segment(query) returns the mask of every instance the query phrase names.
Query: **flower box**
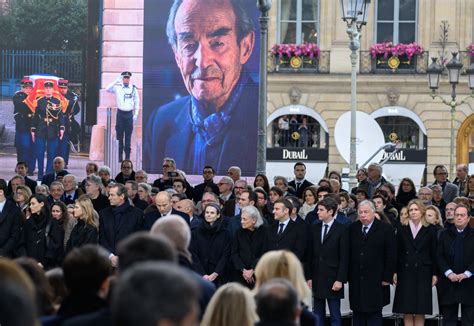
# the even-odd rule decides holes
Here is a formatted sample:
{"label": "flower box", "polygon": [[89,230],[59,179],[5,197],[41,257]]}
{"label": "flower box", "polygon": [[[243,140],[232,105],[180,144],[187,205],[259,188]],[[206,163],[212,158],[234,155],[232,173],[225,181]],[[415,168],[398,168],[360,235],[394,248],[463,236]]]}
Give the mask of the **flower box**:
{"label": "flower box", "polygon": [[403,71],[411,71],[415,70],[417,56],[423,53],[422,47],[416,43],[405,44],[399,43],[395,44],[391,42],[386,42],[384,43],[379,43],[372,45],[370,50],[373,64],[375,70],[387,70],[392,72]]}
{"label": "flower box", "polygon": [[275,61],[276,70],[293,70],[295,71],[308,69],[315,70],[318,66],[318,59],[320,55],[320,51],[317,45],[313,43],[306,43],[302,44],[276,44],[272,46],[271,51]]}

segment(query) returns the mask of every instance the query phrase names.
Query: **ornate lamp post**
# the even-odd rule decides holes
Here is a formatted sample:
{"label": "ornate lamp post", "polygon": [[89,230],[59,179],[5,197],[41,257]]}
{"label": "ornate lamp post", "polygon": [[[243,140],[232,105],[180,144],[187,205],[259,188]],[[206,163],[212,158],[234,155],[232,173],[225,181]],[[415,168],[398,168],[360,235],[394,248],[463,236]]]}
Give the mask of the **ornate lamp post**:
{"label": "ornate lamp post", "polygon": [[257,164],[256,169],[257,173],[265,174],[266,170],[266,130],[267,108],[267,63],[268,41],[268,12],[271,8],[272,0],[257,0],[257,7],[261,13],[259,18],[260,28],[260,63],[259,86],[258,124],[257,155]]}
{"label": "ornate lamp post", "polygon": [[468,83],[471,90],[472,94],[458,102],[456,99],[457,95],[456,91],[456,87],[459,82],[460,75],[463,65],[457,58],[458,53],[452,53],[452,59],[444,66],[446,67],[449,81],[452,87],[451,96],[451,100],[447,100],[437,93],[438,88],[439,86],[440,76],[444,69],[438,62],[437,58],[432,58],[432,62],[427,70],[428,76],[429,87],[432,91],[431,95],[433,99],[438,98],[445,104],[451,108],[450,145],[450,155],[449,172],[454,175],[455,171],[454,164],[455,160],[454,155],[455,155],[454,144],[454,126],[456,110],[456,107],[466,102],[467,98],[474,97],[474,64],[471,64],[469,68],[465,71],[468,77]]}
{"label": "ornate lamp post", "polygon": [[357,185],[356,172],[357,174],[356,145],[356,126],[357,98],[357,71],[358,51],[360,47],[360,39],[362,27],[366,25],[368,12],[368,8],[370,4],[370,0],[340,0],[340,3],[342,11],[342,19],[347,25],[347,33],[349,37],[349,48],[351,51],[351,55],[350,55],[352,68],[351,73],[351,115],[350,160],[349,185],[351,189]]}

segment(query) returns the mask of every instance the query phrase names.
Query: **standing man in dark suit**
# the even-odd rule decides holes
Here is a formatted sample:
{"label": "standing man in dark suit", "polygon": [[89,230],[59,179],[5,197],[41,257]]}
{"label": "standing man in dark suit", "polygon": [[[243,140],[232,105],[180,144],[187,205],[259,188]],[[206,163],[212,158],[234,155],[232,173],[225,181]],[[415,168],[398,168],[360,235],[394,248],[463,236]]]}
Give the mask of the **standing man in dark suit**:
{"label": "standing man in dark suit", "polygon": [[265,237],[264,244],[264,252],[275,250],[281,250],[285,249],[293,252],[302,262],[304,261],[307,242],[305,226],[297,223],[291,220],[290,215],[292,208],[291,203],[286,199],[282,198],[275,202],[273,211],[274,217],[277,223],[268,227]]}
{"label": "standing man in dark suit", "polygon": [[395,235],[393,229],[390,225],[375,219],[375,206],[371,201],[365,200],[359,204],[358,211],[359,220],[351,224],[349,228],[350,257],[349,268],[349,290],[350,306],[353,311],[353,326],[382,326],[382,309],[384,305],[388,304],[389,296],[389,287],[394,275],[396,264],[396,254]]}
{"label": "standing man in dark suit", "polygon": [[204,2],[193,0],[175,0],[170,10],[167,26],[167,36],[186,88],[190,96],[182,97],[155,110],[150,117],[144,139],[144,169],[154,172],[166,155],[174,157],[178,166],[188,173],[194,174],[201,173],[205,165],[212,165],[220,175],[224,174],[230,165],[239,165],[246,175],[254,174],[256,166],[255,162],[257,125],[257,106],[258,84],[253,81],[250,73],[244,67],[251,57],[255,43],[255,33],[252,19],[239,1]]}
{"label": "standing man in dark suit", "polygon": [[155,197],[155,204],[158,210],[147,213],[144,218],[144,230],[150,230],[156,220],[162,217],[172,215],[177,215],[182,217],[189,225],[190,221],[189,220],[189,216],[181,212],[174,209],[172,205],[171,198],[171,194],[166,191],[160,191]]}
{"label": "standing man in dark suit", "polygon": [[322,222],[311,226],[311,264],[310,268],[311,286],[313,290],[314,302],[314,311],[320,321],[325,320],[325,303],[327,299],[330,313],[331,323],[332,326],[341,325],[340,299],[344,298],[344,285],[347,281],[348,275],[349,251],[348,231],[347,227],[334,220],[337,214],[338,204],[332,197],[326,197],[317,204],[319,220]]}
{"label": "standing man in dark suit", "polygon": [[443,316],[443,324],[447,326],[453,326],[457,325],[459,304],[461,304],[461,320],[463,326],[474,325],[474,297],[472,293],[474,286],[474,231],[469,225],[469,208],[461,204],[456,207],[454,218],[454,226],[446,229],[441,234],[438,242],[437,255],[437,259],[440,273],[438,290],[439,290],[440,309]]}
{"label": "standing man in dark suit", "polygon": [[77,179],[75,175],[71,174],[66,174],[63,178],[62,182],[64,187],[64,191],[63,200],[62,200],[66,205],[75,203],[76,199],[77,199],[84,193],[81,189],[77,187]]}
{"label": "standing man in dark suit", "polygon": [[[16,165],[15,171],[18,175],[23,177],[24,179],[24,184],[29,187],[33,194],[35,193],[36,187],[38,185],[36,181],[29,178],[28,177],[29,172],[28,171],[28,164],[27,162],[19,161]],[[12,179],[8,185],[8,193],[9,195],[13,193],[13,191],[11,185]]]}
{"label": "standing man in dark suit", "polygon": [[302,199],[302,196],[305,189],[310,186],[314,184],[305,179],[306,171],[306,167],[304,163],[302,162],[297,162],[294,166],[294,171],[295,179],[289,182],[289,186],[293,188],[295,191],[296,196],[300,199]]}
{"label": "standing man in dark suit", "polygon": [[215,169],[211,166],[205,166],[203,170],[203,176],[204,182],[195,186],[194,188],[194,192],[193,197],[195,202],[199,202],[202,198],[202,195],[207,191],[211,191],[215,193],[217,195],[219,195],[219,189],[218,185],[214,183],[213,179],[215,174]]}
{"label": "standing man in dark suit", "polygon": [[133,169],[133,164],[131,160],[127,159],[126,159],[122,161],[121,162],[121,172],[117,174],[116,178],[115,176],[115,181],[124,185],[129,180],[135,180],[135,172]]}
{"label": "standing man in dark suit", "polygon": [[99,216],[99,244],[109,251],[109,257],[113,266],[117,266],[118,259],[116,255],[116,245],[130,234],[143,229],[143,213],[141,210],[130,205],[127,195],[127,191],[124,185],[120,184],[115,184],[109,188],[109,200],[111,206],[100,211]]}
{"label": "standing man in dark suit", "polygon": [[189,216],[190,224],[189,224],[191,231],[192,231],[197,228],[203,224],[203,219],[199,216],[195,214],[195,207],[193,201],[189,199],[183,199],[178,202],[176,206],[176,210]]}
{"label": "standing man in dark suit", "polygon": [[22,219],[22,214],[20,210],[13,201],[7,200],[6,196],[7,186],[5,179],[0,179],[0,257],[13,257],[14,251],[20,239]]}
{"label": "standing man in dark suit", "polygon": [[42,179],[41,184],[46,184],[49,188],[51,184],[51,183],[55,181],[56,181],[57,175],[61,172],[65,173],[63,174],[65,175],[69,173],[65,169],[65,162],[63,158],[59,156],[58,156],[54,158],[53,163],[53,172],[46,174]]}

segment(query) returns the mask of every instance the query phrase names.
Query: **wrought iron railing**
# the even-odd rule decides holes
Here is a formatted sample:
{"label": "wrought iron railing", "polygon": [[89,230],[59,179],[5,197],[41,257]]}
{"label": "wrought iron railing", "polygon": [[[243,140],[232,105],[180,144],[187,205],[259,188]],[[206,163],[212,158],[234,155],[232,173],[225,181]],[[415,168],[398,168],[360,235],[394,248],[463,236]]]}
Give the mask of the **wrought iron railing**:
{"label": "wrought iron railing", "polygon": [[319,58],[301,57],[295,57],[291,58],[274,56],[271,52],[268,57],[268,71],[272,73],[329,73],[330,67],[330,51],[321,51]]}

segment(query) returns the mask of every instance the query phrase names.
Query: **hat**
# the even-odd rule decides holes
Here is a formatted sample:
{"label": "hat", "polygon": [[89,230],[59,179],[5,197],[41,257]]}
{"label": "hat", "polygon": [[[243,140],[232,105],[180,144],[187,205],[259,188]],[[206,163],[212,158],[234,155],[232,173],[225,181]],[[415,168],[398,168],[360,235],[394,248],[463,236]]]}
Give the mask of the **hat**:
{"label": "hat", "polygon": [[21,86],[25,87],[28,86],[33,86],[33,81],[28,77],[30,76],[25,76],[20,82]]}
{"label": "hat", "polygon": [[121,76],[126,77],[131,77],[132,75],[132,73],[128,71],[125,71],[121,73]]}
{"label": "hat", "polygon": [[59,87],[68,87],[68,80],[64,79],[59,79],[58,84]]}
{"label": "hat", "polygon": [[54,83],[51,81],[45,81],[44,83],[44,87],[54,87]]}

